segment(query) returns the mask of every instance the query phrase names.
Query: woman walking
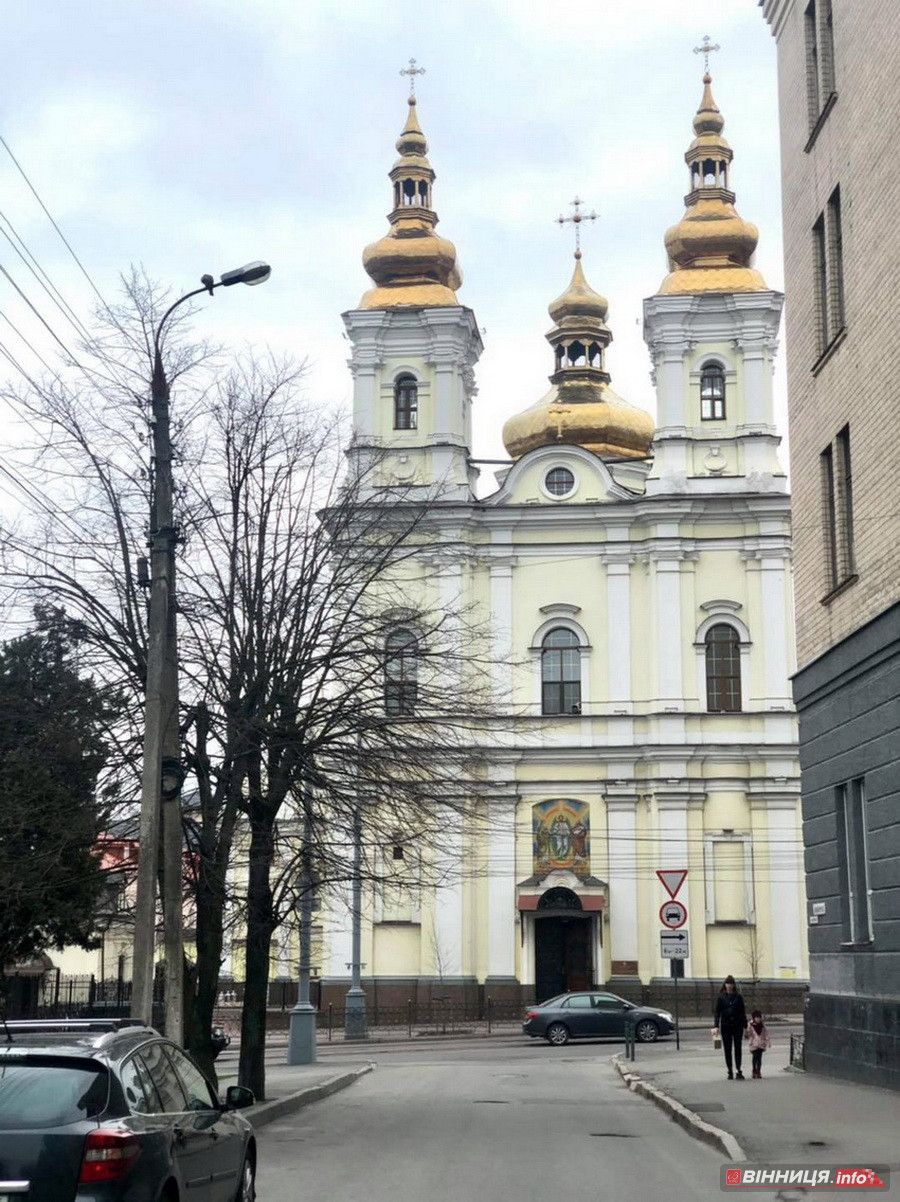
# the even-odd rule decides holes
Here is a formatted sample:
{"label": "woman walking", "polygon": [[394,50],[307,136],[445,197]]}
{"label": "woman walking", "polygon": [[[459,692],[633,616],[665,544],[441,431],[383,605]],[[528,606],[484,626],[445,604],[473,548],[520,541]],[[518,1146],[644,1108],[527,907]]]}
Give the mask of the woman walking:
{"label": "woman walking", "polygon": [[737,991],[735,980],[732,975],[728,975],[724,981],[716,1003],[714,1023],[720,1034],[726,1063],[728,1079],[744,1079],[741,1069],[742,1059],[742,1042],[748,1022],[743,996]]}

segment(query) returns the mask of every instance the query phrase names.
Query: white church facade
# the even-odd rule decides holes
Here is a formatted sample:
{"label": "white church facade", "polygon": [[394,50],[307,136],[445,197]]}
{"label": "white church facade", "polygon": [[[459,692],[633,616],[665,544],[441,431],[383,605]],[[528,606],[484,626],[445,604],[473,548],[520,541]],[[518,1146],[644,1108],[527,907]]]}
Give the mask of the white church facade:
{"label": "white church facade", "polygon": [[[670,975],[658,941],[666,894],[655,870],[688,870],[679,898],[687,908],[685,977],[800,982],[808,976],[796,720],[789,679],[794,668],[789,497],[773,416],[772,373],[783,298],[751,266],[758,231],[737,214],[730,185],[731,153],[707,75],[687,159],[690,180],[684,217],[665,236],[671,271],[644,304],[644,327],[658,403],[658,422],[614,393],[605,361],[611,334],[607,301],[587,284],[579,251],[570,284],[550,308],[550,391],[503,428],[509,461],[492,496],[476,496],[471,427],[475,368],[482,346],[475,314],[459,300],[455,246],[435,233],[431,168],[413,97],[398,147],[390,232],[364,252],[373,286],[344,318],[351,346],[355,443],[379,448],[388,480],[443,486],[439,518],[458,553],[433,567],[433,586],[450,606],[459,599],[485,616],[496,695],[512,698],[517,717],[500,745],[484,755],[489,797],[483,830],[449,832],[441,853],[461,866],[443,888],[409,891],[395,904],[375,895],[363,897],[363,986],[389,1005],[431,990],[527,1001],[604,983],[621,993]],[[322,973],[327,996],[340,997],[348,982],[351,947],[349,907],[335,898],[323,912]]]}

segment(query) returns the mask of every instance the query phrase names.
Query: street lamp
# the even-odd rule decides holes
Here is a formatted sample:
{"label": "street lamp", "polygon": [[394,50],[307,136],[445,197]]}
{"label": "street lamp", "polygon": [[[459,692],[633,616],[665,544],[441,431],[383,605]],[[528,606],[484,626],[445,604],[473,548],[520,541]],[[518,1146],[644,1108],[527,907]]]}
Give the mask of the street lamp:
{"label": "street lamp", "polygon": [[261,261],[224,273],[217,283],[211,275],[201,277],[202,286],[183,295],[170,306],[158,324],[154,336],[151,386],[154,480],[151,504],[149,543],[151,564],[146,677],[145,721],[133,965],[132,1016],[150,1025],[152,1018],[155,944],[156,886],[160,829],[163,837],[163,893],[162,900],[166,969],[165,1025],[168,1038],[179,1044],[182,1038],[183,946],[181,880],[182,847],[180,797],[184,774],[181,765],[178,717],[177,640],[175,595],[175,548],[179,534],[173,518],[173,488],[168,381],[163,366],[160,343],[167,322],[178,306],[199,295],[240,283],[255,285],[267,280],[272,269]]}

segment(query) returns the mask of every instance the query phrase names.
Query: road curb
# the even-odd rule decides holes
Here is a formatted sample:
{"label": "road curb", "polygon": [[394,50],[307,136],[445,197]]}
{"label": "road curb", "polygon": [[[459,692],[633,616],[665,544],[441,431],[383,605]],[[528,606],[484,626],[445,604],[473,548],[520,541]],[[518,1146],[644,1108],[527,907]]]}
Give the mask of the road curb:
{"label": "road curb", "polygon": [[256,1130],[279,1118],[325,1098],[348,1087],[362,1076],[372,1071],[375,1066],[372,1061],[363,1065],[320,1082],[316,1084],[274,1100],[257,1104],[241,1112]]}
{"label": "road curb", "polygon": [[729,1133],[707,1122],[696,1113],[657,1087],[646,1082],[637,1074],[625,1068],[617,1055],[610,1060],[630,1090],[650,1100],[668,1115],[693,1137],[723,1153],[729,1160],[734,1162],[746,1160],[746,1155],[737,1140]]}

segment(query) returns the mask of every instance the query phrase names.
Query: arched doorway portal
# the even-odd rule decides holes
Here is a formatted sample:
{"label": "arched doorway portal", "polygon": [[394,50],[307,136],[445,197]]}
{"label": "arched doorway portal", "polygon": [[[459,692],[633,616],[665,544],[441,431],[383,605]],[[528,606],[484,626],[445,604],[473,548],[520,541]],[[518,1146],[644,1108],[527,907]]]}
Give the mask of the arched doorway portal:
{"label": "arched doorway portal", "polygon": [[593,916],[584,913],[580,899],[571,889],[554,886],[540,897],[535,914],[535,996],[537,1003],[564,992],[591,988],[593,981],[592,944]]}

